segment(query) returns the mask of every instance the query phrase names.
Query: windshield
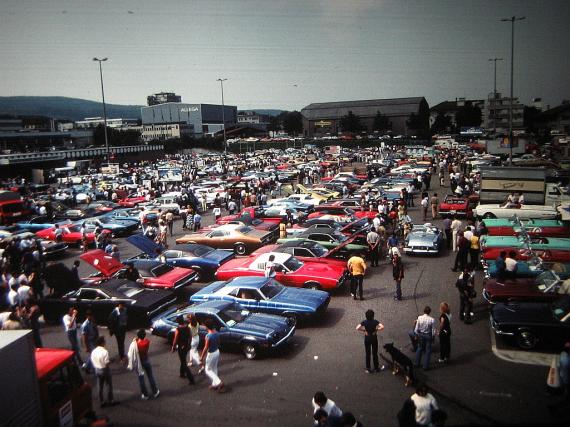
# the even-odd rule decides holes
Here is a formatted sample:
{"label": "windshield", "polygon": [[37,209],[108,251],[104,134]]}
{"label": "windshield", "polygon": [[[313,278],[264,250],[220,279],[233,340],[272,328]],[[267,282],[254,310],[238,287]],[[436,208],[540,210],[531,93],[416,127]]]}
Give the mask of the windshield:
{"label": "windshield", "polygon": [[131,298],[139,293],[143,291],[143,289],[139,287],[134,286],[131,284],[124,284],[117,288],[117,291],[126,296],[130,298]]}
{"label": "windshield", "polygon": [[254,229],[252,228],[247,226],[243,226],[238,228],[235,230],[243,234],[247,234],[251,232]]}
{"label": "windshield", "polygon": [[536,281],[538,285],[539,289],[544,290],[548,288],[552,285],[558,282],[558,278],[550,271],[545,271],[538,276]]}
{"label": "windshield", "polygon": [[271,281],[265,285],[260,289],[261,293],[268,299],[271,299],[283,291],[284,287],[284,286],[274,281]]}
{"label": "windshield", "polygon": [[324,257],[328,252],[328,250],[321,245],[315,245],[310,248],[313,253],[314,253],[316,257]]}
{"label": "windshield", "polygon": [[292,271],[296,271],[304,265],[301,261],[294,257],[290,257],[287,261],[285,261],[283,265],[289,270]]}
{"label": "windshield", "polygon": [[241,306],[237,305],[233,305],[231,308],[229,307],[218,313],[219,317],[230,327],[231,327],[238,323],[242,322],[250,315],[249,311],[241,309]]}
{"label": "windshield", "polygon": [[161,264],[151,269],[151,273],[154,277],[158,277],[169,272],[173,270],[174,267],[171,266],[166,264]]}
{"label": "windshield", "polygon": [[336,232],[336,229],[334,233],[331,233],[331,236],[334,237],[335,240],[339,242],[343,242],[347,240],[347,236],[339,232]]}
{"label": "windshield", "polygon": [[192,252],[194,256],[200,257],[205,255],[209,253],[214,251],[215,250],[207,246],[202,246],[201,245],[194,247],[194,249],[190,252]]}

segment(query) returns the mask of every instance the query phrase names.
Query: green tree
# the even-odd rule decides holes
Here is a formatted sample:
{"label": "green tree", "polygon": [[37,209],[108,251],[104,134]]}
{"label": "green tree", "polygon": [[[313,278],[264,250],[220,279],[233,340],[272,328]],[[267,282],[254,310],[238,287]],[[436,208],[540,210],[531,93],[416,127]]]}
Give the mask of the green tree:
{"label": "green tree", "polygon": [[340,121],[341,127],[343,132],[347,132],[356,133],[360,131],[361,127],[360,118],[351,111],[349,111],[347,115],[341,118],[341,123]]}
{"label": "green tree", "polygon": [[376,116],[375,115],[373,126],[375,131],[377,131],[381,132],[389,130],[393,127],[391,122],[386,115],[383,114],[379,111],[377,111]]}
{"label": "green tree", "polygon": [[[126,130],[122,131],[107,127],[108,146],[116,146],[137,145],[141,144],[141,135],[139,131],[135,130]],[[105,137],[104,126],[101,124],[95,128],[93,133],[94,145],[99,146],[105,146]]]}
{"label": "green tree", "polygon": [[477,127],[481,125],[482,119],[482,114],[480,108],[472,105],[472,103],[468,102],[458,109],[456,115],[456,125],[459,129],[463,127]]}
{"label": "green tree", "polygon": [[300,112],[296,111],[286,112],[283,116],[283,128],[287,134],[294,136],[302,133],[303,129],[303,125],[302,116]]}
{"label": "green tree", "polygon": [[450,117],[441,112],[439,112],[431,128],[431,133],[434,134],[447,132],[451,130],[452,125]]}

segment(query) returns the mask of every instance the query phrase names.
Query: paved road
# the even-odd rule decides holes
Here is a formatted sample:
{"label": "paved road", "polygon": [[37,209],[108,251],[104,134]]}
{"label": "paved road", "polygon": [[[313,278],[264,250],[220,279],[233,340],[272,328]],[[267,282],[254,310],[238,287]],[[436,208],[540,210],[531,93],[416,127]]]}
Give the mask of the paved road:
{"label": "paved road", "polygon": [[[539,364],[548,364],[549,356],[518,352],[502,341],[492,342],[486,304],[480,299],[475,306],[475,323],[469,326],[458,321],[458,298],[454,285],[457,274],[449,271],[455,256],[451,253],[444,253],[438,257],[405,257],[406,275],[403,285],[404,301],[394,301],[390,266],[384,261],[380,267],[372,268],[365,280],[365,301],[353,301],[345,291],[334,295],[324,322],[298,329],[290,348],[283,353],[250,362],[240,354],[222,353],[219,374],[228,387],[228,392],[222,395],[209,391],[207,377],[200,376],[194,386],[179,378],[177,356],[169,352],[169,346],[160,338],[152,337],[150,356],[161,392],[158,400],[140,401],[137,378],[117,361],[112,364],[115,393],[120,405],[102,410],[119,426],[170,426],[196,424],[223,426],[237,425],[260,426],[270,425],[307,426],[312,424],[310,400],[315,391],[322,390],[344,410],[353,412],[365,426],[397,426],[396,414],[413,389],[404,387],[403,377],[391,375],[390,370],[371,375],[364,373],[364,352],[361,336],[353,329],[363,318],[365,309],[372,308],[386,328],[381,335],[381,344],[392,342],[412,358],[407,332],[416,316],[429,304],[436,312],[440,301],[449,301],[452,307],[452,359],[447,366],[438,365],[436,345],[430,371],[419,370],[418,377],[429,384],[442,407],[449,414],[448,425],[569,425],[570,412],[551,414],[546,405],[557,400],[547,395],[545,382],[548,368]],[[48,346],[67,346],[62,327],[50,326],[43,330],[44,344]],[[134,255],[137,251],[120,238],[119,245],[123,257]],[[109,339],[111,354],[116,355],[116,343]],[[409,210],[419,223],[418,207]],[[189,292],[199,289],[204,284],[194,284]],[[179,221],[175,235],[181,234]],[[481,277],[477,282],[480,296]],[[73,256],[64,261],[71,264]],[[83,272],[90,271],[82,265]]]}

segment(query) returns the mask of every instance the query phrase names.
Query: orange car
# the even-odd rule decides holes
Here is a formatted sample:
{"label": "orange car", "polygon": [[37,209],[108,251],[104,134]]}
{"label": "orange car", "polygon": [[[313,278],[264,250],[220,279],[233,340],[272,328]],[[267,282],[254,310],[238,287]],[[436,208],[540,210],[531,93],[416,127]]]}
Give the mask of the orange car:
{"label": "orange car", "polygon": [[242,255],[251,252],[272,241],[274,237],[273,233],[255,229],[255,228],[246,225],[232,224],[226,224],[211,230],[206,230],[185,235],[175,240],[177,244],[185,244],[190,243],[203,244],[218,249],[232,250],[238,255]]}

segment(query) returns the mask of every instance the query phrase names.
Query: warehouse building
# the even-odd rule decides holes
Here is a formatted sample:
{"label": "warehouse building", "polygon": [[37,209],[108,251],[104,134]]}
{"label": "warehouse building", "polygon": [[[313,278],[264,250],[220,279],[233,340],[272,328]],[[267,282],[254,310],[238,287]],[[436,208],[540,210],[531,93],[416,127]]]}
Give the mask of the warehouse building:
{"label": "warehouse building", "polygon": [[233,126],[237,123],[237,107],[225,105],[222,115],[222,105],[177,103],[165,103],[141,108],[141,114],[143,127],[142,136],[144,142],[179,138],[185,135],[197,137],[212,135],[223,129],[222,123],[225,118],[225,128]]}
{"label": "warehouse building", "polygon": [[[351,112],[359,118],[362,130],[369,133],[375,131],[374,120],[378,112],[388,118],[393,135],[417,135],[428,131],[429,121],[429,106],[424,97],[383,99],[317,103],[310,104],[301,110],[303,118],[303,128],[304,136],[309,138],[330,135],[337,135],[343,132],[341,120]],[[414,114],[417,120],[410,121]]]}

